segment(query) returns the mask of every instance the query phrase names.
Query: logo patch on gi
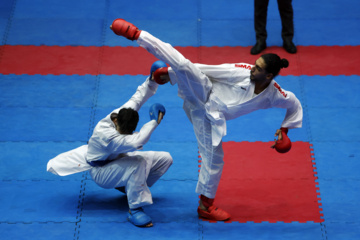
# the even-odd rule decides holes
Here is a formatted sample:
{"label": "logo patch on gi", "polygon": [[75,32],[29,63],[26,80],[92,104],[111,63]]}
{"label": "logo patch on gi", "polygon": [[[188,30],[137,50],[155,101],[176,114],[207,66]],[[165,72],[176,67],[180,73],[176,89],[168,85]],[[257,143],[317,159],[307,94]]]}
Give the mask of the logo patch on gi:
{"label": "logo patch on gi", "polygon": [[287,97],[287,95],[281,88],[277,83],[274,83],[275,88],[277,88],[280,93],[285,97]]}
{"label": "logo patch on gi", "polygon": [[238,67],[246,69],[251,70],[251,65],[243,64],[235,64],[235,67]]}

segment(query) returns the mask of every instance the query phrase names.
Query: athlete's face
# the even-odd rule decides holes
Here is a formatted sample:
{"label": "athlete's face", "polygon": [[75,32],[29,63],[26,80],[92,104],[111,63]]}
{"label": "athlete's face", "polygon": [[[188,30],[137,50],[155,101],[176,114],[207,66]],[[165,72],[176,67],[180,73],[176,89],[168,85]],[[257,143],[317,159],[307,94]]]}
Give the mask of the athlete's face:
{"label": "athlete's face", "polygon": [[260,56],[260,58],[256,60],[255,64],[251,70],[250,79],[254,82],[261,82],[268,81],[272,79],[272,74],[267,72],[265,69],[266,65],[264,60]]}

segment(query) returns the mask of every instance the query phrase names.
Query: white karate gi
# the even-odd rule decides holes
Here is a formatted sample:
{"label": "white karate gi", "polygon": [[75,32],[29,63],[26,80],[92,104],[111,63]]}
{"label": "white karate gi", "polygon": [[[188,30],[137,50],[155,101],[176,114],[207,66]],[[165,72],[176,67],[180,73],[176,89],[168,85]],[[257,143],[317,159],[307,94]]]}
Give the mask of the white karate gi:
{"label": "white karate gi", "polygon": [[[157,121],[152,120],[145,124],[139,131],[129,135],[120,134],[116,129],[110,117],[111,113],[96,125],[88,144],[60,155],[50,160],[47,167],[49,172],[62,176],[88,170],[93,180],[101,187],[109,189],[121,187],[125,186],[128,202],[130,208],[136,208],[153,203],[151,194],[149,189],[168,169],[171,165],[173,161],[171,155],[167,152],[143,151],[139,151],[145,143],[149,140],[152,133],[158,125]],[[129,101],[119,108],[111,112],[118,113],[121,108],[131,108],[138,112],[141,107],[149,98],[155,94],[158,84],[147,79],[142,85],[138,87],[136,92]],[[111,161],[102,166],[91,167],[88,162],[95,162],[99,163],[99,161]]]}
{"label": "white karate gi", "polygon": [[302,108],[300,103],[293,93],[284,90],[273,80],[267,88],[257,96],[254,95],[255,84],[250,79],[250,73],[252,65],[243,63],[215,65],[193,64],[169,44],[161,41],[145,31],[142,31],[137,41],[140,46],[144,48],[156,57],[170,65],[169,72],[171,84],[178,84],[178,94],[184,101],[183,107],[188,117],[192,123],[197,140],[202,161],[196,192],[210,198],[215,198],[216,191],[220,180],[224,162],[223,161],[222,137],[226,135],[226,120],[230,120],[257,110],[275,107],[288,109],[281,127],[292,128],[300,128],[302,125]]}

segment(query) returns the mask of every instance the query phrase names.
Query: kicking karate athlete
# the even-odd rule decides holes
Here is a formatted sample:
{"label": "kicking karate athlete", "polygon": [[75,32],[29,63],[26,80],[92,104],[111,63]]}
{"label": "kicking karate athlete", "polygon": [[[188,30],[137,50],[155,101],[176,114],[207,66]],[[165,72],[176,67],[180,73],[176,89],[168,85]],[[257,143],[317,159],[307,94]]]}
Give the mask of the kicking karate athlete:
{"label": "kicking karate athlete", "polygon": [[63,153],[52,159],[48,163],[47,170],[57,175],[63,176],[88,170],[93,180],[101,187],[108,189],[117,189],[126,193],[130,210],[129,209],[128,220],[135,225],[141,227],[149,227],[153,226],[151,218],[143,211],[142,207],[153,203],[151,193],[149,189],[168,169],[174,161],[168,152],[140,151],[145,143],[147,143],[152,133],[160,123],[165,113],[165,108],[160,104],[153,104],[150,109],[150,121],[143,125],[139,132],[134,132],[137,126],[139,118],[138,112],[141,107],[157,90],[158,84],[150,79],[153,71],[160,67],[167,65],[159,60],[152,65],[150,77],[141,85],[137,89],[135,93],[128,102],[119,108],[114,110],[97,124],[87,145],[84,145],[76,149]]}
{"label": "kicking karate athlete", "polygon": [[230,214],[223,210],[214,206],[214,200],[224,164],[223,160],[222,137],[226,135],[226,120],[230,120],[257,110],[274,107],[288,109],[280,129],[276,130],[275,136],[279,138],[272,147],[283,153],[290,149],[291,143],[287,135],[288,128],[300,128],[302,124],[302,108],[300,103],[293,93],[284,90],[275,82],[274,77],[278,75],[281,68],[288,67],[288,61],[274,54],[266,54],[257,59],[254,65],[244,63],[215,65],[193,64],[169,44],[163,42],[145,31],[139,30],[136,26],[121,19],[116,19],[110,27],[116,34],[132,40],[137,40],[138,44],[159,59],[167,63],[170,67],[159,68],[154,73],[154,78],[158,83],[163,84],[169,81],[172,85],[177,84],[179,96],[185,101],[183,107],[194,128],[202,161],[196,192],[201,195],[198,210],[199,217],[220,221],[230,219]]}

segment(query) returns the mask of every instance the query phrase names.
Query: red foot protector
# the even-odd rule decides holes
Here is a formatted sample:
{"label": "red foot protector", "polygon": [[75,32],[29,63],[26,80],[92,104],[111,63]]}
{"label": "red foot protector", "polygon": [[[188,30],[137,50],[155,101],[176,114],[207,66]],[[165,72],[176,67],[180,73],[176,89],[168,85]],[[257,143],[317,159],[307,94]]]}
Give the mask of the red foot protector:
{"label": "red foot protector", "polygon": [[206,210],[208,211],[202,210],[199,206],[197,210],[199,217],[210,220],[211,221],[223,221],[228,220],[231,216],[230,214],[221,209],[216,207],[217,206],[211,206]]}
{"label": "red foot protector", "polygon": [[[80,46],[41,46],[5,45],[0,47],[0,74],[39,74],[43,75],[50,74],[83,75],[88,74],[123,75],[127,74],[134,75],[147,75],[151,65],[157,59],[141,47],[98,47],[92,46],[88,47]],[[360,46],[298,46],[298,54],[290,54],[280,47],[268,47],[263,53],[273,52],[278,54],[283,58],[287,58],[290,63],[289,67],[281,71],[280,76],[292,75],[296,76],[305,75],[311,76],[316,75],[324,76],[329,75],[360,75],[359,61],[357,54],[360,50]],[[260,54],[256,56],[249,54],[251,47],[176,47],[184,56],[193,62],[198,62],[206,64],[236,63],[240,62],[249,63],[254,63],[256,59],[260,57]]]}
{"label": "red foot protector", "polygon": [[311,151],[311,144],[304,142],[293,142],[292,150],[285,154],[281,154],[270,148],[273,142],[225,142],[223,144],[225,155],[224,159],[225,164],[221,180],[215,200],[217,206],[222,208],[231,214],[230,221],[245,222],[295,222],[323,222],[320,205],[320,199],[317,192],[319,189],[315,180],[317,179]]}
{"label": "red foot protector", "polygon": [[204,218],[208,220],[217,221],[225,221],[229,219],[230,219],[231,215],[225,211],[213,205],[214,201],[214,199],[210,199],[203,195],[201,195],[200,198],[200,200],[205,207],[208,209],[204,210],[199,207],[201,206],[199,206],[197,210],[199,217]]}

